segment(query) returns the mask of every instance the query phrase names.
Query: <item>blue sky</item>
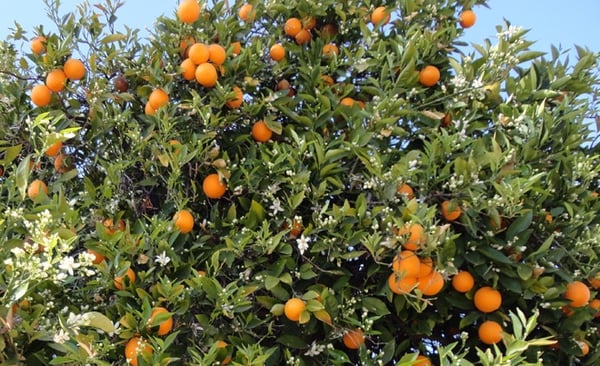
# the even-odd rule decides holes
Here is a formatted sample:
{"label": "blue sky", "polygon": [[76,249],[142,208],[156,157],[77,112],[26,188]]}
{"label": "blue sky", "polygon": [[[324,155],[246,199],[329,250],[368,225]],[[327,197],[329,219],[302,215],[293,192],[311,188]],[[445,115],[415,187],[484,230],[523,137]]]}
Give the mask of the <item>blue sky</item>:
{"label": "blue sky", "polygon": [[[503,23],[505,18],[513,24],[531,30],[527,38],[539,42],[532,48],[547,52],[552,44],[572,49],[574,44],[586,46],[594,51],[600,51],[600,23],[596,19],[600,13],[600,0],[489,0],[490,9],[483,7],[475,7],[478,18],[477,24],[465,33],[464,41],[479,43],[486,38],[495,38],[495,26]],[[11,26],[17,21],[27,30],[31,31],[34,25],[47,23],[46,12],[42,0],[2,0],[3,4],[0,14],[0,39],[5,39]],[[125,4],[120,13],[120,23],[143,29],[151,26],[155,18],[160,15],[174,15],[178,0],[125,0]],[[61,0],[62,13],[74,9],[82,0]],[[101,0],[93,0],[92,4]]]}

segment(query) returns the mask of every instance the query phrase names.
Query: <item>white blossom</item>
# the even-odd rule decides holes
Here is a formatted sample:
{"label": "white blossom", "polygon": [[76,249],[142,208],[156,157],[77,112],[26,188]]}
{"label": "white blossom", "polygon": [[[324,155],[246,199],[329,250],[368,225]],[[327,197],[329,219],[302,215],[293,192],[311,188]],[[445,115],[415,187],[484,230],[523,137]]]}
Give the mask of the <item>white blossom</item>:
{"label": "white blossom", "polygon": [[297,239],[296,240],[298,248],[299,251],[302,256],[309,247],[309,238],[307,238],[303,235],[301,235],[301,237]]}
{"label": "white blossom", "polygon": [[161,266],[162,267],[166,266],[171,260],[169,256],[168,257],[166,253],[164,250],[161,254],[155,257],[156,262],[158,262]]}

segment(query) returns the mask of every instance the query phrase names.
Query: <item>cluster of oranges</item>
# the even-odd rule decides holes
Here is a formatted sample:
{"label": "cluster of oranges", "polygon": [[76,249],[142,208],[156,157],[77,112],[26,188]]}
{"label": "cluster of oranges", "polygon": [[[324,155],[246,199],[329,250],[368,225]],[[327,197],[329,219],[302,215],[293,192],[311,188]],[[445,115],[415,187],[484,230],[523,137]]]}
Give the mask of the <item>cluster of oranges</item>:
{"label": "cluster of oranges", "polygon": [[445,280],[442,274],[434,268],[432,259],[429,257],[420,258],[416,252],[411,250],[403,250],[395,256],[392,265],[393,270],[388,279],[388,286],[393,293],[403,295],[408,294],[417,288],[424,296],[433,296],[439,293],[443,288],[445,284]]}
{"label": "cluster of oranges", "polygon": [[[52,70],[46,75],[45,84],[40,84],[33,87],[31,91],[31,99],[34,105],[41,107],[47,106],[51,102],[52,92],[56,93],[61,92],[65,88],[67,80],[81,80],[85,75],[86,71],[85,66],[81,60],[72,58],[68,58],[63,65],[62,68],[57,68]],[[33,53],[43,53],[45,49],[41,40],[42,38],[38,37],[32,41],[31,47]]]}

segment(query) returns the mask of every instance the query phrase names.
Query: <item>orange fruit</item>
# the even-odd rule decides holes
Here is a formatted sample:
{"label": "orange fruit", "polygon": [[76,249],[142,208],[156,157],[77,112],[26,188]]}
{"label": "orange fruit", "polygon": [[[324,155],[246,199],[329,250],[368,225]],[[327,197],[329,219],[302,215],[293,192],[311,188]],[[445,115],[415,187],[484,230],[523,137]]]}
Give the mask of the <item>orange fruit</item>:
{"label": "orange fruit", "polygon": [[339,53],[339,49],[338,48],[335,44],[331,43],[330,43],[323,45],[323,49],[322,51],[324,56],[328,58],[330,58]]}
{"label": "orange fruit", "polygon": [[123,75],[119,75],[114,79],[113,83],[116,90],[120,92],[126,92],[129,88],[129,84],[127,80]]}
{"label": "orange fruit", "polygon": [[119,290],[123,290],[125,288],[124,285],[123,280],[124,282],[125,277],[127,277],[130,284],[132,284],[135,282],[136,276],[135,272],[130,268],[128,268],[125,274],[121,276],[116,276],[114,279],[113,283],[115,287]]}
{"label": "orange fruit", "polygon": [[152,349],[145,339],[137,336],[133,336],[127,343],[125,347],[125,356],[129,364],[133,366],[138,366],[138,356],[146,356],[152,354],[153,350]]}
{"label": "orange fruit", "polygon": [[254,139],[259,142],[267,142],[272,136],[272,130],[268,127],[264,121],[260,120],[255,123],[254,124],[252,128],[251,134]]}
{"label": "orange fruit", "polygon": [[330,39],[336,35],[338,31],[338,27],[334,24],[329,23],[322,25],[320,32],[321,37],[325,38],[326,39]]}
{"label": "orange fruit", "polygon": [[241,44],[239,41],[231,42],[232,54],[236,56],[240,54],[241,52]]}
{"label": "orange fruit", "polygon": [[349,97],[345,97],[340,100],[340,104],[347,107],[353,107],[356,102],[353,98]]}
{"label": "orange fruit", "polygon": [[311,32],[305,29],[302,29],[296,34],[294,38],[297,44],[302,45],[308,43],[312,38]]}
{"label": "orange fruit", "polygon": [[590,308],[594,309],[595,310],[594,315],[595,318],[600,317],[600,299],[596,298],[594,299],[592,299],[589,303]]}
{"label": "orange fruit", "polygon": [[419,81],[423,86],[430,87],[434,86],[440,79],[440,73],[439,69],[435,66],[431,65],[426,65],[419,73]]}
{"label": "orange fruit", "polygon": [[61,153],[55,157],[55,159],[53,164],[56,172],[62,174],[67,172],[71,170],[73,168],[72,167],[68,159],[70,159],[68,157]]}
{"label": "orange fruit", "polygon": [[284,79],[282,79],[277,83],[276,88],[277,91],[288,91],[287,95],[291,97],[292,96],[294,95],[294,90],[288,80]]}
{"label": "orange fruit", "polygon": [[175,213],[173,218],[175,227],[182,233],[185,234],[191,232],[193,228],[194,224],[194,219],[192,213],[187,210],[180,210]]}
{"label": "orange fruit", "polygon": [[297,236],[301,235],[303,228],[303,224],[301,220],[295,219],[294,219],[292,223],[292,227],[290,231],[290,235],[297,237]]}
{"label": "orange fruit", "polygon": [[180,20],[184,23],[190,24],[193,23],[199,19],[201,11],[201,7],[196,0],[183,0],[180,4],[177,10],[177,15]]}
{"label": "orange fruit", "polygon": [[284,59],[285,57],[285,50],[284,46],[279,43],[278,43],[276,44],[275,44],[271,47],[269,52],[271,59],[278,62]]}
{"label": "orange fruit", "polygon": [[58,141],[48,147],[45,152],[44,152],[46,156],[50,157],[54,157],[58,155],[61,151],[63,144],[61,141]]}
{"label": "orange fruit", "polygon": [[169,101],[169,95],[162,89],[158,88],[153,90],[149,97],[148,102],[151,107],[155,110],[157,110],[162,107],[166,105]]}
{"label": "orange fruit", "polygon": [[180,64],[182,78],[183,77],[186,80],[191,81],[195,79],[195,75],[196,65],[193,63],[191,59],[187,58]]}
{"label": "orange fruit", "polygon": [[204,179],[203,184],[203,190],[205,194],[208,198],[217,199],[222,197],[226,191],[227,187],[225,183],[221,182],[219,175],[216,173],[214,173],[209,175]]}
{"label": "orange fruit", "polygon": [[155,109],[151,106],[149,102],[148,101],[145,105],[144,111],[146,115],[155,115],[156,113],[156,109]]}
{"label": "orange fruit", "polygon": [[217,70],[212,64],[208,63],[203,63],[198,65],[195,71],[195,77],[198,83],[207,88],[211,88],[215,86],[217,82],[218,78]]}
{"label": "orange fruit", "polygon": [[226,102],[226,106],[232,109],[240,108],[243,103],[243,92],[239,87],[235,86],[231,90],[235,93],[235,98],[231,99]]}
{"label": "orange fruit", "polygon": [[68,79],[73,80],[77,80],[82,79],[85,75],[86,71],[85,66],[81,60],[71,58],[67,60],[63,66],[64,73]]}
{"label": "orange fruit", "polygon": [[431,257],[427,257],[425,258],[420,258],[420,263],[419,272],[417,276],[417,278],[422,278],[432,273],[433,271],[433,261]]}
{"label": "orange fruit", "polygon": [[498,323],[494,321],[488,320],[480,325],[478,329],[478,335],[480,340],[484,343],[490,345],[496,344],[502,340],[502,326]]}
{"label": "orange fruit", "polygon": [[353,350],[359,349],[361,345],[365,344],[365,337],[363,331],[359,328],[355,328],[357,329],[347,331],[343,337],[343,342],[346,348]]}
{"label": "orange fruit", "polygon": [[412,188],[412,187],[405,183],[397,186],[397,193],[405,197],[410,200],[414,198],[414,192]]}
{"label": "orange fruit", "polygon": [[419,355],[416,359],[412,366],[432,366],[431,360],[427,357],[423,355]]}
{"label": "orange fruit", "polygon": [[47,40],[46,38],[42,36],[38,36],[38,37],[33,38],[30,43],[30,46],[31,50],[34,54],[39,55],[46,51],[46,49],[45,45]]}
{"label": "orange fruit", "polygon": [[37,85],[32,88],[31,93],[31,99],[33,104],[39,107],[44,107],[50,103],[52,93],[50,89],[45,85]]}
{"label": "orange fruit", "polygon": [[459,22],[462,28],[469,28],[473,26],[476,22],[476,14],[471,10],[464,10],[459,16]]}
{"label": "orange fruit", "polygon": [[418,289],[426,296],[433,296],[439,293],[443,289],[445,282],[443,277],[440,272],[433,270],[431,273],[423,277],[418,278]]}
{"label": "orange fruit", "polygon": [[208,61],[210,53],[209,48],[206,44],[200,43],[195,43],[190,46],[188,52],[188,56],[192,61],[195,65],[199,65]]}
{"label": "orange fruit", "polygon": [[413,251],[418,249],[427,243],[427,236],[423,227],[423,226],[418,223],[407,223],[398,230],[396,235],[406,237],[403,247],[408,250],[413,250]]}
{"label": "orange fruit", "polygon": [[588,280],[590,284],[590,286],[594,289],[600,289],[600,273],[596,273],[595,275],[591,276]]}
{"label": "orange fruit", "polygon": [[[160,336],[167,335],[172,330],[173,326],[173,318],[169,316],[169,318],[157,324],[158,328],[156,334]],[[154,319],[158,314],[170,312],[166,308],[162,307],[156,307],[152,309],[150,317],[148,320],[148,322],[151,327],[154,322]]]}
{"label": "orange fruit", "polygon": [[585,305],[589,302],[591,294],[589,289],[587,285],[579,281],[574,281],[569,283],[564,294],[565,298],[572,301],[568,304],[572,307],[580,307]]}
{"label": "orange fruit", "polygon": [[412,251],[408,250],[404,250],[397,254],[394,258],[392,264],[393,271],[401,276],[406,277],[417,277],[420,271],[421,262],[418,256]]}
{"label": "orange fruit", "polygon": [[298,18],[293,17],[288,19],[284,25],[284,30],[285,34],[291,37],[295,37],[303,28],[302,23]]}
{"label": "orange fruit", "polygon": [[502,297],[501,293],[497,290],[493,288],[488,286],[484,286],[476,291],[473,298],[474,304],[477,309],[485,313],[490,313],[495,311],[500,308],[502,301]]}
{"label": "orange fruit", "polygon": [[105,256],[95,250],[91,249],[88,249],[87,252],[93,256],[92,264],[100,264],[105,258]]}
{"label": "orange fruit", "polygon": [[32,181],[28,187],[27,192],[28,197],[32,200],[34,200],[40,193],[42,190],[47,196],[48,192],[48,188],[47,186],[42,180],[37,179],[33,181]]}
{"label": "orange fruit", "polygon": [[462,212],[462,211],[459,205],[455,202],[446,200],[442,202],[441,207],[442,214],[445,219],[450,222],[454,221],[460,217]]}
{"label": "orange fruit", "polygon": [[284,313],[287,318],[292,321],[299,321],[301,314],[306,308],[306,304],[302,299],[298,298],[291,298],[287,300],[284,306]]}
{"label": "orange fruit", "polygon": [[334,81],[332,77],[328,75],[323,75],[322,74],[321,79],[325,85],[330,86],[332,86],[334,83]]}
{"label": "orange fruit", "polygon": [[241,20],[245,22],[251,22],[255,19],[256,13],[257,12],[253,9],[253,5],[249,4],[245,4],[240,7],[240,8],[238,12],[238,15]]}
{"label": "orange fruit", "polygon": [[388,278],[388,286],[393,293],[403,295],[401,294],[406,294],[412,291],[417,285],[417,277],[409,277],[403,276],[397,272],[393,272]]}
{"label": "orange fruit", "polygon": [[465,271],[460,271],[455,275],[453,276],[452,281],[452,286],[456,291],[461,293],[465,293],[471,290],[474,286],[474,278],[469,272]]}
{"label": "orange fruit", "polygon": [[55,92],[59,92],[63,90],[65,86],[66,80],[67,78],[63,70],[59,69],[55,69],[48,73],[46,80],[46,85],[51,91]]}
{"label": "orange fruit", "polygon": [[441,120],[441,126],[444,127],[448,127],[452,122],[452,116],[450,113],[446,113],[442,119]]}
{"label": "orange fruit", "polygon": [[209,61],[216,65],[221,65],[225,62],[226,58],[226,52],[225,48],[218,44],[212,44],[208,46],[209,52]]}
{"label": "orange fruit", "polygon": [[390,20],[390,15],[388,11],[385,6],[381,6],[376,8],[375,8],[371,15],[371,22],[375,25],[383,25],[387,24]]}
{"label": "orange fruit", "polygon": [[112,235],[113,234],[117,231],[123,231],[126,229],[126,225],[124,221],[121,219],[118,220],[116,224],[114,224],[113,219],[109,218],[106,218],[102,223],[108,233]]}
{"label": "orange fruit", "polygon": [[589,345],[587,342],[580,340],[578,340],[577,343],[581,351],[580,356],[585,356],[589,353],[590,349]]}

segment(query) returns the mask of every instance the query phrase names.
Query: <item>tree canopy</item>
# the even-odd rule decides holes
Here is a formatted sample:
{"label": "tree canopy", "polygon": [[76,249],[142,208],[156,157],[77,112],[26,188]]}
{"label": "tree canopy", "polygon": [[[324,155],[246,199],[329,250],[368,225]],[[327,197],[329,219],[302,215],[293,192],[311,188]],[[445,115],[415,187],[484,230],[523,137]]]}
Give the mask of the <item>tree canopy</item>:
{"label": "tree canopy", "polygon": [[217,365],[596,365],[599,361],[600,239],[600,162],[594,122],[599,123],[600,77],[598,54],[579,46],[573,62],[557,47],[542,53],[526,37],[528,32],[507,22],[497,27],[497,36],[478,45],[466,45],[461,35],[477,30],[476,13],[486,0],[209,1],[185,0],[174,2],[172,14],[157,19],[147,39],[136,29],[116,26],[122,1],[88,2],[64,11],[57,0],[45,0],[49,23],[26,31],[17,24],[0,48],[0,363],[33,365]]}

